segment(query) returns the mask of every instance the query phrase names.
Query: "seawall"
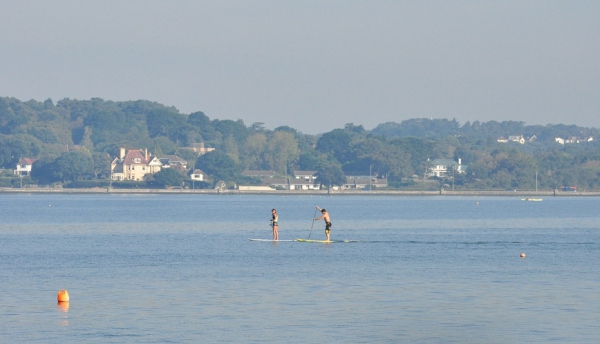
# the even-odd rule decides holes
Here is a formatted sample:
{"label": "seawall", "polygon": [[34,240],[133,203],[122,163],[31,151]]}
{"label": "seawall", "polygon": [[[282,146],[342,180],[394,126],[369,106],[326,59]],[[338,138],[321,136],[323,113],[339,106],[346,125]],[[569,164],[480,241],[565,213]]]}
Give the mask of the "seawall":
{"label": "seawall", "polygon": [[568,192],[556,190],[550,191],[531,191],[527,190],[507,191],[488,191],[484,190],[460,191],[450,191],[446,190],[430,191],[388,190],[273,190],[230,190],[208,189],[117,189],[95,188],[86,189],[64,188],[0,188],[0,193],[29,194],[34,193],[57,194],[187,194],[193,194],[204,195],[208,194],[229,195],[255,194],[276,195],[337,195],[341,196],[346,195],[374,195],[379,196],[383,195],[396,196],[493,196],[516,197],[580,197],[585,196],[592,197],[596,197],[600,196],[600,191]]}

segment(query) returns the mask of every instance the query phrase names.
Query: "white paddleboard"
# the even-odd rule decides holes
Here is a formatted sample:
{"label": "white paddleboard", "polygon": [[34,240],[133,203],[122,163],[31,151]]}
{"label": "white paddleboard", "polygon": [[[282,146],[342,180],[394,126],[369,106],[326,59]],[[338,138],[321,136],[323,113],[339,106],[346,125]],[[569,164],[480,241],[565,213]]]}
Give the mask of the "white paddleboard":
{"label": "white paddleboard", "polygon": [[282,240],[264,239],[251,238],[248,240],[252,241],[269,242],[291,242],[295,240]]}

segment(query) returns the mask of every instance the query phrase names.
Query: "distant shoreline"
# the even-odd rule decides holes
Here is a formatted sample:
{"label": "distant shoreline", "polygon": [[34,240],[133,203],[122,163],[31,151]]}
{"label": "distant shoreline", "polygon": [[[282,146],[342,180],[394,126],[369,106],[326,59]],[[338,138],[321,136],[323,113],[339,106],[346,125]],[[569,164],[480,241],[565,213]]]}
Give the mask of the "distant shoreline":
{"label": "distant shoreline", "polygon": [[215,189],[119,189],[93,188],[89,189],[85,188],[80,189],[62,188],[0,188],[0,193],[23,194],[136,194],[175,194],[222,195],[328,195],[333,196],[356,195],[361,195],[365,196],[369,195],[380,196],[384,195],[395,196],[488,196],[521,197],[525,198],[532,197],[596,197],[600,196],[600,191],[581,192],[549,191],[530,191],[526,190],[508,191],[452,191],[448,190],[428,191],[384,190],[375,190],[371,191],[365,190],[330,190],[284,190],[262,191],[221,190]]}

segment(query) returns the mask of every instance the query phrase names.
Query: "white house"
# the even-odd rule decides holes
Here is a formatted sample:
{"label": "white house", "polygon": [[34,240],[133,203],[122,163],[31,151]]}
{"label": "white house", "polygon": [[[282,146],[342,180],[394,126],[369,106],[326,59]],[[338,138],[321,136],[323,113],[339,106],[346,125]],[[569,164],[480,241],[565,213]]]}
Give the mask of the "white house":
{"label": "white house", "polygon": [[461,164],[461,160],[459,157],[458,162],[451,159],[436,159],[431,161],[427,172],[427,176],[432,177],[446,177],[451,175],[452,171],[459,173],[465,173],[467,166]]}
{"label": "white house", "polygon": [[319,185],[315,183],[314,179],[311,180],[302,178],[290,178],[289,181],[289,189],[292,190],[319,190]]}
{"label": "white house", "polygon": [[191,179],[195,181],[203,181],[205,180],[207,176],[203,171],[199,169],[195,169],[190,176]]}
{"label": "white house", "polygon": [[16,169],[12,172],[16,175],[25,176],[30,175],[32,168],[32,164],[38,159],[24,158],[20,158],[16,166]]}

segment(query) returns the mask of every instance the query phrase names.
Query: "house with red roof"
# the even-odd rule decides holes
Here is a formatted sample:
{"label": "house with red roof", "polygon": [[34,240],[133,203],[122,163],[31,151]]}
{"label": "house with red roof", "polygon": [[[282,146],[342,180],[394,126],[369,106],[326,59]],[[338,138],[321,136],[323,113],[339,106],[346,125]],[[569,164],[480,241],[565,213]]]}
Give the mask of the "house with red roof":
{"label": "house with red roof", "polygon": [[24,176],[30,175],[32,168],[32,164],[38,159],[26,158],[20,158],[16,166],[16,168],[13,172],[15,175]]}
{"label": "house with red roof", "polygon": [[126,152],[125,148],[121,148],[119,158],[115,158],[111,164],[111,180],[128,180],[141,181],[145,180],[148,174],[154,174],[161,171],[162,164],[156,156],[152,156],[147,150],[136,149],[132,149]]}

